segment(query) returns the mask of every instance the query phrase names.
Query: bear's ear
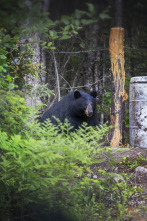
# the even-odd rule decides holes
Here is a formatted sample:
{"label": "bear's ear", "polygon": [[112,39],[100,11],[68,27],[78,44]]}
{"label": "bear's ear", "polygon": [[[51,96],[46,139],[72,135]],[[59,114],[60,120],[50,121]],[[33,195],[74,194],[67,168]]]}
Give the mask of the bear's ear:
{"label": "bear's ear", "polygon": [[74,94],[75,99],[79,98],[80,96],[81,98],[81,93],[79,91],[75,91]]}
{"label": "bear's ear", "polygon": [[90,93],[91,97],[92,95],[95,99],[97,95],[97,92],[95,91],[93,91]]}

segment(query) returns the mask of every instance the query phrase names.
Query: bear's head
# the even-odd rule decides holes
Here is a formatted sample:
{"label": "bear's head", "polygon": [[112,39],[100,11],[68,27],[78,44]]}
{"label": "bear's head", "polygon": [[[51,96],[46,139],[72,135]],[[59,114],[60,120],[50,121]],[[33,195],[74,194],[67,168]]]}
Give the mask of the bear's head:
{"label": "bear's head", "polygon": [[83,118],[88,117],[88,118],[93,116],[94,113],[96,108],[96,99],[95,99],[97,95],[97,92],[95,91],[93,91],[89,94],[79,91],[75,91],[74,94],[74,111],[77,117],[78,116]]}

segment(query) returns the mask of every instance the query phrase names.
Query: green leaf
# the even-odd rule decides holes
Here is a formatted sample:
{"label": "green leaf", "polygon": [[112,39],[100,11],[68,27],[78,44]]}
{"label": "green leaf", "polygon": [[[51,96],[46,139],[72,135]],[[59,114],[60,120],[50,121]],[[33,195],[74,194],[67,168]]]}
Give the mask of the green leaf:
{"label": "green leaf", "polygon": [[0,59],[6,60],[4,59],[8,58],[4,55],[0,55]]}
{"label": "green leaf", "polygon": [[[76,9],[74,15],[76,19],[79,19],[83,16],[82,15],[86,14],[84,13],[86,12]],[[76,20],[78,21],[80,20]]]}
{"label": "green leaf", "polygon": [[85,48],[85,44],[82,42],[81,41],[80,46],[81,48]]}
{"label": "green leaf", "polygon": [[13,78],[12,80],[12,77],[9,75],[8,74],[6,80],[10,82],[12,82]]}
{"label": "green leaf", "polygon": [[64,35],[59,39],[64,40],[66,40],[71,38],[72,37],[68,35]]}
{"label": "green leaf", "polygon": [[56,48],[57,47],[52,47],[49,49],[55,50]]}
{"label": "green leaf", "polygon": [[3,66],[0,66],[0,72],[3,72],[4,69]]}
{"label": "green leaf", "polygon": [[71,32],[76,35],[78,34],[78,32],[74,30]]}
{"label": "green leaf", "polygon": [[94,13],[95,13],[94,5],[90,3],[86,3],[88,7],[89,12],[93,14]]}
{"label": "green leaf", "polygon": [[44,42],[40,45],[44,46],[48,43]]}
{"label": "green leaf", "polygon": [[3,67],[3,72],[6,73],[8,71],[4,68]]}
{"label": "green leaf", "polygon": [[65,31],[69,31],[71,27],[71,25],[66,25],[64,28]]}
{"label": "green leaf", "polygon": [[70,20],[70,16],[65,16],[65,15],[61,17],[61,23],[62,21],[65,25],[69,25],[70,23],[69,18]]}
{"label": "green leaf", "polygon": [[10,83],[9,85],[8,83],[8,88],[9,90],[13,90],[13,89],[18,87],[18,86],[12,83]]}
{"label": "green leaf", "polygon": [[97,20],[89,19],[82,19],[81,22],[83,25],[87,25],[97,22]]}
{"label": "green leaf", "polygon": [[100,13],[99,16],[102,20],[106,19],[110,19],[112,17],[107,14],[105,13]]}
{"label": "green leaf", "polygon": [[55,30],[50,30],[49,32],[50,38],[54,39],[58,38],[57,33]]}
{"label": "green leaf", "polygon": [[80,24],[80,20],[76,20],[78,19],[74,20],[74,24],[77,26],[81,25]]}
{"label": "green leaf", "polygon": [[5,42],[9,42],[11,39],[10,35],[8,33],[6,36],[5,34],[4,41]]}
{"label": "green leaf", "polygon": [[51,46],[53,42],[49,42],[47,46],[50,47]]}

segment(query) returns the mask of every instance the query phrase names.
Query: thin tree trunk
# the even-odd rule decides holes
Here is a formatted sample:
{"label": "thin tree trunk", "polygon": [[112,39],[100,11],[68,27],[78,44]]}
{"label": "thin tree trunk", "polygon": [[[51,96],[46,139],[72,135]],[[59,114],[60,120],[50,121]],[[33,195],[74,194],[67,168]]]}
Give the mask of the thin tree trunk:
{"label": "thin tree trunk", "polygon": [[[86,84],[90,86],[87,87],[89,90],[96,89],[96,86],[91,86],[89,85],[94,85],[94,79],[98,78],[97,77],[95,71],[95,70],[98,71],[95,68],[95,63],[96,57],[97,55],[95,51],[91,51],[91,52],[87,54],[87,58],[85,67],[86,73],[86,82],[87,80]],[[87,40],[88,38],[89,40],[89,48],[98,48],[98,39],[97,34],[99,30],[99,24],[97,23],[98,24],[91,25],[90,28],[87,33]],[[89,33],[91,33],[90,38],[90,40],[89,37]],[[99,51],[98,52],[99,54]]]}
{"label": "thin tree trunk", "polygon": [[59,74],[57,66],[57,63],[54,51],[53,49],[53,56],[55,71],[57,83],[58,99],[59,102],[61,98],[60,93],[60,85],[59,78]]}
{"label": "thin tree trunk", "polygon": [[[104,63],[103,61],[102,70],[102,98],[104,98],[106,94],[105,89],[104,90],[105,85],[106,71],[106,66],[105,62]],[[106,47],[105,36],[104,39],[104,43],[103,47],[104,45],[103,60],[105,61],[106,55],[106,50],[105,52]],[[104,123],[104,112],[101,112],[100,124],[103,125]],[[104,104],[104,101],[102,100],[101,107],[103,111]]]}

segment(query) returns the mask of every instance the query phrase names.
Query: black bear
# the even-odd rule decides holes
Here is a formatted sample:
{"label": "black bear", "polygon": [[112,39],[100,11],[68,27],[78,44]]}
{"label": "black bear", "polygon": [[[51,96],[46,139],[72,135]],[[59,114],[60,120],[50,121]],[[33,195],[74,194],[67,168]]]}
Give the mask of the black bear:
{"label": "black bear", "polygon": [[71,131],[73,131],[83,124],[83,122],[87,122],[87,126],[97,126],[98,124],[98,115],[96,111],[96,100],[97,92],[93,91],[89,94],[86,93],[81,91],[74,91],[76,92],[71,92],[65,96],[62,100],[58,102],[54,105],[48,110],[46,111],[40,120],[40,122],[44,122],[45,120],[49,118],[50,119],[52,123],[57,124],[57,122],[54,117],[54,116],[60,120],[62,123],[67,118],[72,127],[73,127]]}

